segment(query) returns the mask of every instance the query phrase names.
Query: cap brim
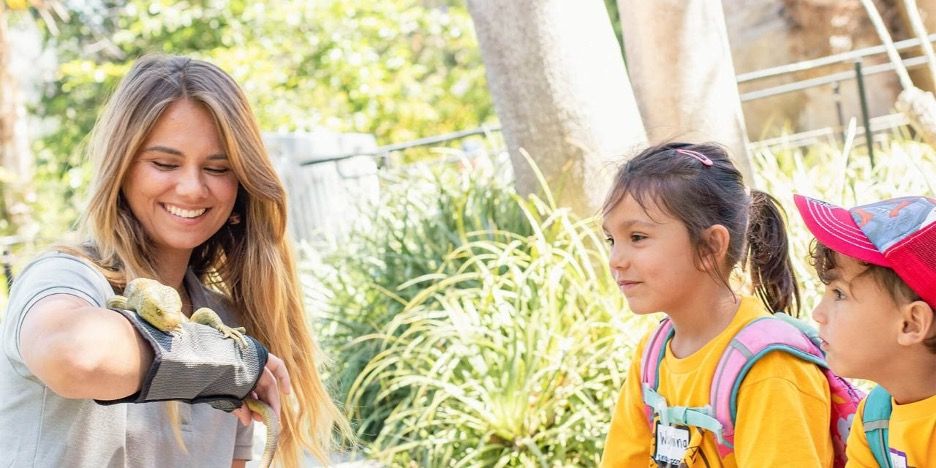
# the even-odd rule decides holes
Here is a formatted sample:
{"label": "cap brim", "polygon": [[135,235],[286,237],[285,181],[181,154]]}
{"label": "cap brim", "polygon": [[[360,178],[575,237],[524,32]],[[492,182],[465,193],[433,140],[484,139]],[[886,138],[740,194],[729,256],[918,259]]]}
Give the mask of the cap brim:
{"label": "cap brim", "polygon": [[831,249],[847,256],[869,263],[881,266],[889,267],[890,263],[861,230],[852,217],[848,210],[825,202],[800,195],[794,195],[795,204],[807,227],[819,242]]}

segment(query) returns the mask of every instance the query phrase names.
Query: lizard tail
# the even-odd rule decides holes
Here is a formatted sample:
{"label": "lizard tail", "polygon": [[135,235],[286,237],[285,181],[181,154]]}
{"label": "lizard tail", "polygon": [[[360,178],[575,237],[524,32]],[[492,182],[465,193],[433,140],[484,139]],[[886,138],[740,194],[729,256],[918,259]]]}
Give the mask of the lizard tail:
{"label": "lizard tail", "polygon": [[174,438],[181,449],[183,453],[189,453],[183,438],[181,430],[180,403],[176,401],[167,402],[166,408]]}
{"label": "lizard tail", "polygon": [[267,442],[263,449],[263,457],[260,458],[260,466],[264,468],[270,468],[273,464],[273,457],[276,453],[276,442],[272,440],[269,427],[267,430]]}
{"label": "lizard tail", "polygon": [[246,399],[245,403],[252,411],[261,415],[263,422],[266,427],[266,441],[262,457],[259,464],[262,468],[269,468],[272,464],[278,442],[279,434],[279,425],[278,416],[274,414],[270,406],[258,400],[252,399]]}

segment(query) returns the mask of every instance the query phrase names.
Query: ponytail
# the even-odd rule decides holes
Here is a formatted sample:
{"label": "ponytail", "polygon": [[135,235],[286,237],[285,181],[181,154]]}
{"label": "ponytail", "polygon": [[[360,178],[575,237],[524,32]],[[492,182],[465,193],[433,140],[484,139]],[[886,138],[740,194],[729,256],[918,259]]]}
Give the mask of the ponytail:
{"label": "ponytail", "polygon": [[695,144],[672,142],[645,149],[619,169],[603,209],[606,213],[626,196],[633,197],[641,206],[650,201],[686,226],[699,266],[706,267],[707,258],[716,254],[704,234],[709,227],[721,224],[729,233],[728,245],[723,259],[712,257],[714,268],[708,269],[715,280],[731,291],[730,272],[739,263],[750,272],[755,295],[773,310],[799,315],[800,298],[789,255],[789,246],[783,212],[776,200],[766,193],[755,190],[748,193],[742,176],[723,147],[715,144]]}
{"label": "ponytail", "polygon": [[745,262],[749,266],[751,279],[755,294],[774,312],[782,311],[798,317],[801,304],[799,292],[789,253],[789,245],[784,218],[785,213],[775,198],[763,191],[751,190],[750,218],[747,233],[747,249],[745,253]]}

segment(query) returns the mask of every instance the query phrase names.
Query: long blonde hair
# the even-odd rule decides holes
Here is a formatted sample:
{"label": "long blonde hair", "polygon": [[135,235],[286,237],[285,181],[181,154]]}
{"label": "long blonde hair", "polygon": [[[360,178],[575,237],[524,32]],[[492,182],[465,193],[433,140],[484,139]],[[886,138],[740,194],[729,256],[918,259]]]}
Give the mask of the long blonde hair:
{"label": "long blonde hair", "polygon": [[193,252],[189,265],[202,281],[230,298],[242,325],[274,354],[282,358],[290,374],[294,399],[284,402],[277,460],[287,466],[298,466],[302,447],[326,464],[336,425],[346,437],[352,434],[347,423],[331,399],[316,368],[321,357],[306,320],[294,256],[287,234],[287,195],[263,145],[259,128],[244,94],[232,78],[215,65],[191,58],[150,54],[138,60],[119,85],[96,124],[88,148],[96,171],[89,203],[80,226],[88,242],[85,256],[98,266],[115,288],[122,288],[128,279],[141,276],[155,277],[157,259],[153,258],[144,230],[132,214],[120,189],[137,152],[163,111],[174,101],[186,99],[199,103],[212,114],[231,167],[240,184],[234,210],[241,218],[240,224],[227,224]]}

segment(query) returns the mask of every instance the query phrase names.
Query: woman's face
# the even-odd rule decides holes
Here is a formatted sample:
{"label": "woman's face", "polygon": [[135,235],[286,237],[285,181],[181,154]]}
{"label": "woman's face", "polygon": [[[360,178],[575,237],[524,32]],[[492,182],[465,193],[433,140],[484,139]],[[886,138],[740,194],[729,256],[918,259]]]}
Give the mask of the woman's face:
{"label": "woman's face", "polygon": [[167,256],[184,256],[186,261],[194,248],[205,242],[225,224],[230,216],[236,199],[239,183],[231,168],[212,115],[201,104],[188,100],[179,100],[169,105],[162,114],[136,155],[122,187],[122,192],[133,214],[142,226],[150,240],[157,259]]}

